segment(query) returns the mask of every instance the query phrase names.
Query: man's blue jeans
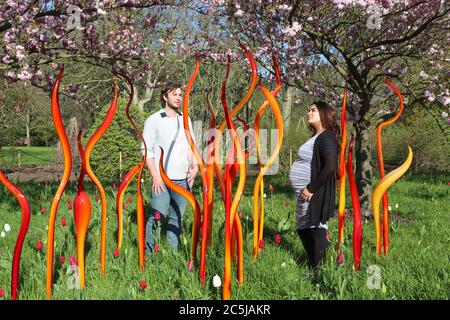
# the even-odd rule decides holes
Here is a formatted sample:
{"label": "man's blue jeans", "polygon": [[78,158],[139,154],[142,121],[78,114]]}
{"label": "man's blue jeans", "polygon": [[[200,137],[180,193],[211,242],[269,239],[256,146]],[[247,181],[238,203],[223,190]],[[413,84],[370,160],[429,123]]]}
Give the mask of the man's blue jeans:
{"label": "man's blue jeans", "polygon": [[[166,239],[170,246],[177,249],[182,228],[182,220],[187,201],[180,195],[170,189],[163,183],[165,190],[158,195],[152,191],[152,197],[151,204],[152,208],[151,213],[146,225],[146,234],[145,238],[146,246],[146,253],[148,254],[152,253],[155,245],[159,240],[160,235],[157,221],[155,221],[155,213],[160,212],[160,227],[166,230]],[[187,179],[180,180],[172,180],[173,182],[190,191],[188,186]]]}

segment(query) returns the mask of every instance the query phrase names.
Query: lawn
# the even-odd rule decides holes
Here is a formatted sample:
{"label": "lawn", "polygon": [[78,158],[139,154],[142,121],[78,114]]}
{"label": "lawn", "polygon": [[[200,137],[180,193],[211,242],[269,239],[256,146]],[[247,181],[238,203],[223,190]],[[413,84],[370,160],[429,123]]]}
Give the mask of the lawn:
{"label": "lawn", "polygon": [[[343,251],[344,263],[338,267],[336,261],[337,219],[330,220],[331,247],[318,274],[313,278],[309,275],[304,250],[294,229],[295,199],[283,176],[269,176],[265,179],[266,191],[265,247],[256,263],[252,258],[252,189],[254,178],[249,177],[240,208],[243,212],[242,221],[244,237],[244,285],[239,287],[233,266],[232,299],[450,299],[450,195],[450,174],[442,174],[413,176],[409,173],[390,188],[391,217],[398,216],[390,224],[391,245],[389,256],[378,257],[375,252],[375,227],[371,220],[363,222],[363,248],[360,273],[353,269],[352,243],[352,220],[347,218]],[[146,258],[146,269],[141,274],[138,270],[137,233],[135,214],[135,187],[131,185],[125,199],[130,197],[134,200],[126,206],[124,217],[124,241],[121,255],[114,257],[116,228],[115,197],[111,184],[105,185],[108,197],[108,218],[106,276],[100,276],[99,255],[100,229],[100,203],[93,200],[97,193],[89,182],[88,187],[93,205],[93,212],[87,237],[86,256],[86,289],[69,289],[69,256],[76,256],[73,217],[73,212],[67,207],[67,199],[73,200],[76,189],[76,184],[70,184],[60,203],[55,234],[55,270],[53,299],[217,299],[221,294],[212,285],[212,277],[217,274],[223,277],[223,236],[224,210],[222,204],[216,196],[213,225],[213,241],[207,252],[207,286],[200,288],[197,260],[192,273],[187,270],[187,262],[190,254],[192,211],[188,204],[185,215],[183,236],[178,252],[168,248],[163,240],[160,244],[160,252]],[[45,299],[45,257],[48,219],[50,203],[57,187],[56,183],[45,185],[30,182],[19,184],[30,201],[32,213],[30,228],[25,241],[21,262],[20,299]],[[10,298],[10,273],[13,250],[20,223],[20,209],[14,197],[2,186],[0,190],[0,230],[6,222],[12,228],[0,241],[0,288],[4,289],[6,299]],[[150,180],[144,182],[146,208],[149,204]],[[278,230],[282,220],[287,218],[291,225],[285,232]],[[199,178],[194,189],[199,199],[201,192]],[[139,286],[139,280],[146,280],[147,288],[143,291]],[[274,240],[277,233],[281,234],[282,241],[278,246]],[[37,241],[45,242],[42,250],[36,250]],[[61,216],[67,218],[67,227],[62,227]],[[270,182],[274,187],[273,195],[267,189]],[[351,207],[351,200],[347,195],[347,207]],[[65,256],[64,264],[60,263],[60,256]],[[45,215],[41,213],[41,208],[47,208]],[[376,283],[377,270],[380,281]]]}
{"label": "lawn", "polygon": [[0,164],[5,165],[19,165],[19,152],[20,154],[20,164],[24,166],[31,165],[47,164],[53,161],[54,150],[53,147],[37,147],[35,146],[31,147],[17,146],[11,147],[7,146],[0,149],[0,158],[2,161]]}

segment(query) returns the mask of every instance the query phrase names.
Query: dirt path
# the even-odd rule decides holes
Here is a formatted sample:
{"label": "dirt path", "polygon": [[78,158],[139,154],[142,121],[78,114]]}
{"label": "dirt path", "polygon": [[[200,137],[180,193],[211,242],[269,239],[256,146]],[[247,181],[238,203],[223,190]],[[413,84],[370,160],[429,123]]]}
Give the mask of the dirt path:
{"label": "dirt path", "polygon": [[[63,167],[60,165],[30,165],[32,166],[13,167],[9,167],[3,170],[11,181],[19,182],[30,181],[40,182],[47,181],[59,181],[63,173]],[[72,169],[72,173],[70,179],[72,181],[76,179]]]}

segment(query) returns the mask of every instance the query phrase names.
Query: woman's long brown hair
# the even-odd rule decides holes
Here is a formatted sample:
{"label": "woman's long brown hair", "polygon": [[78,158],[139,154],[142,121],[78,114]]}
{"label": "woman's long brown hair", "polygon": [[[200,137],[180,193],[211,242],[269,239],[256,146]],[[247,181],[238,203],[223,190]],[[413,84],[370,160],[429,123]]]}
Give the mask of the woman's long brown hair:
{"label": "woman's long brown hair", "polygon": [[338,143],[338,156],[340,153],[340,146],[342,142],[341,132],[334,109],[331,105],[323,101],[318,101],[311,104],[316,106],[319,112],[321,122],[324,128],[334,133],[337,139]]}

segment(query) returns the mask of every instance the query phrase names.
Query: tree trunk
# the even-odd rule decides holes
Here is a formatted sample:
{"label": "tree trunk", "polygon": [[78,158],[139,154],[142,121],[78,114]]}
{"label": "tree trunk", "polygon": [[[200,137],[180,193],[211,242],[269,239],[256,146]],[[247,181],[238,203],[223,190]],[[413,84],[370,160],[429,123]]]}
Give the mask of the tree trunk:
{"label": "tree trunk", "polygon": [[286,102],[283,106],[282,108],[282,112],[284,127],[285,132],[288,132],[289,127],[291,118],[292,99],[293,91],[293,87],[289,86],[287,86],[286,93]]}
{"label": "tree trunk", "polygon": [[356,133],[356,143],[355,147],[356,165],[356,179],[358,192],[361,204],[361,213],[363,217],[370,217],[372,210],[371,205],[372,183],[371,151],[370,131],[370,121],[362,119],[355,122],[354,126]]}
{"label": "tree trunk", "polygon": [[28,112],[27,111],[26,118],[26,143],[29,148],[31,146],[30,131],[30,117]]}

